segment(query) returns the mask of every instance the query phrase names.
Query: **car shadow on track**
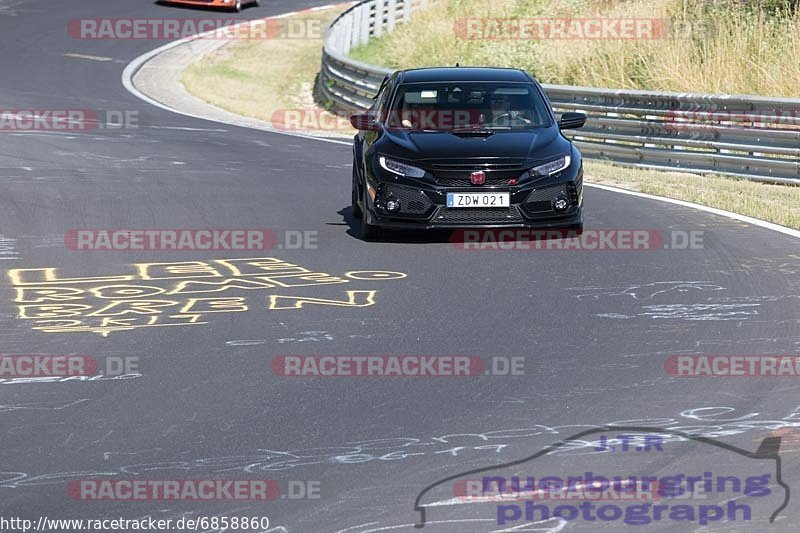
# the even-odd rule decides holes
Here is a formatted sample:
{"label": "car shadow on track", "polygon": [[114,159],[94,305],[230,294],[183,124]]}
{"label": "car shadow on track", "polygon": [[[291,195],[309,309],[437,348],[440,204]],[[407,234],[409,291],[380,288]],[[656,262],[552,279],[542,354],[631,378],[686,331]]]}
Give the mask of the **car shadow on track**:
{"label": "car shadow on track", "polygon": [[[434,244],[449,244],[460,248],[466,242],[464,238],[469,233],[464,231],[476,228],[465,228],[457,230],[383,230],[383,235],[376,241],[385,243]],[[347,225],[346,234],[358,240],[363,240],[361,236],[361,220],[353,215],[351,206],[337,211],[342,216],[343,222],[329,225]],[[523,242],[527,240],[513,237],[505,241],[506,247],[513,247],[512,242]],[[542,240],[550,240],[550,236],[542,236]],[[517,235],[525,235],[524,231]],[[474,245],[474,239],[469,243]],[[491,232],[492,230],[478,230]]]}
{"label": "car shadow on track", "polygon": [[[451,238],[452,232],[448,230],[384,230],[379,242],[389,243],[432,244],[446,244],[451,243]],[[342,216],[344,224],[348,226],[346,233],[355,239],[363,241],[361,234],[361,220],[353,215],[351,207],[346,207],[337,212]]]}

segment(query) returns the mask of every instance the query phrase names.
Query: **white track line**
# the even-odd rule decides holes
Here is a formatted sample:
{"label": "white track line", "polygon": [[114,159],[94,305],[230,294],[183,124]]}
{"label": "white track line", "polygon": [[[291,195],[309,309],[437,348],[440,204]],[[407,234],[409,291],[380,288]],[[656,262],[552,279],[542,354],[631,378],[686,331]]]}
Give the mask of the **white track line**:
{"label": "white track line", "polygon": [[[758,219],[719,209],[679,200],[587,182],[585,185],[603,190],[658,201],[669,203],[718,215],[798,238],[800,238],[800,231]],[[159,108],[182,115],[198,119],[226,124],[228,123],[206,117],[185,112],[165,105],[151,98],[137,89],[134,85],[132,80],[137,71],[152,58],[175,47],[194,40],[214,31],[180,39],[159,47],[136,58],[127,65],[122,74],[122,83],[126,90],[138,98]],[[268,128],[257,128],[252,126],[233,124],[234,126],[269,131],[273,133],[337,144],[352,145],[350,142]],[[286,13],[258,20],[278,19],[297,14],[302,11]],[[316,11],[336,7],[344,4],[331,4],[309,9],[304,11]]]}

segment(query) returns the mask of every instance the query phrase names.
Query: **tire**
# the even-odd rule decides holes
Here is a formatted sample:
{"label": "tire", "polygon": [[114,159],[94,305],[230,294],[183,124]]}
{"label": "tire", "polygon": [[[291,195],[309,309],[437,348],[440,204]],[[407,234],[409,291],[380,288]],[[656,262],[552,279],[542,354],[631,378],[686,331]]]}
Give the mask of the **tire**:
{"label": "tire", "polygon": [[359,198],[357,179],[355,168],[355,160],[353,164],[352,186],[351,195],[351,205],[352,213],[355,218],[362,218],[362,210],[358,203],[358,196]]}
{"label": "tire", "polygon": [[240,0],[236,0],[236,1],[233,7],[233,11],[238,13],[241,12],[242,8],[242,1]]}
{"label": "tire", "polygon": [[254,7],[259,7],[261,3],[261,0],[253,0],[251,5]]}
{"label": "tire", "polygon": [[368,223],[366,191],[366,187],[365,187],[363,203],[364,207],[361,211],[361,234],[362,240],[369,242],[379,240],[382,235],[382,231],[380,227]]}

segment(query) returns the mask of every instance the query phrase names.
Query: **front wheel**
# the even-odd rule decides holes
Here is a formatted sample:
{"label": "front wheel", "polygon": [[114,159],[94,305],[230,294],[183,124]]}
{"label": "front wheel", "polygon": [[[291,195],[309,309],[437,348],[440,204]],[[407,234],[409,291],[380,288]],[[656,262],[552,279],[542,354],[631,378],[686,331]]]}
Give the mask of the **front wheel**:
{"label": "front wheel", "polygon": [[241,12],[242,8],[242,1],[240,0],[236,0],[235,4],[234,5],[233,10],[238,13],[239,12]]}

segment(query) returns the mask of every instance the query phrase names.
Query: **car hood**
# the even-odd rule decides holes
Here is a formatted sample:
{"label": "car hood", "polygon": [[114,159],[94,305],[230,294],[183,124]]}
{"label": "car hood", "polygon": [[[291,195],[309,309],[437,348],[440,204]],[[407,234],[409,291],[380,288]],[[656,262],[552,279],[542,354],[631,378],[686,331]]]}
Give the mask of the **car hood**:
{"label": "car hood", "polygon": [[556,127],[550,127],[523,131],[500,131],[488,136],[455,135],[447,132],[385,131],[384,146],[380,147],[381,152],[387,155],[411,160],[440,159],[452,158],[459,159],[491,158],[506,159],[544,160],[561,155],[569,150],[569,141],[563,138]]}

